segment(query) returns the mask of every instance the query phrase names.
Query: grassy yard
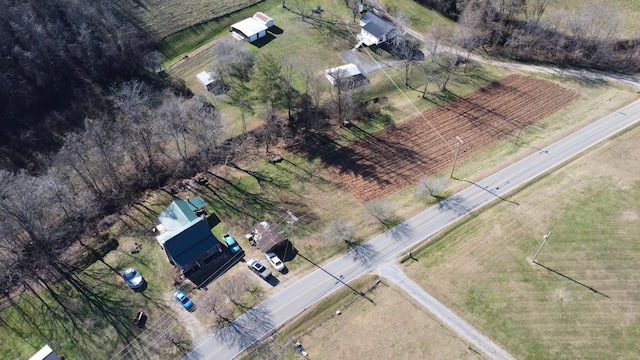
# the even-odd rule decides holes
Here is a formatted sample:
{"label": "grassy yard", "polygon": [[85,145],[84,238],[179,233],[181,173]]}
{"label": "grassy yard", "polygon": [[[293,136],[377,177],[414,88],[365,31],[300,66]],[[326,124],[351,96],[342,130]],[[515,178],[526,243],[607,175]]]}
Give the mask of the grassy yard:
{"label": "grassy yard", "polygon": [[[163,266],[166,261],[151,236],[122,235],[117,238],[120,247],[86,269],[76,274],[70,279],[38,291],[37,296],[27,290],[15,303],[0,314],[0,335],[4,340],[0,345],[1,359],[25,359],[32,355],[44,344],[48,344],[59,354],[72,359],[103,358],[129,359],[137,357],[149,359],[164,359],[176,350],[167,345],[170,337],[187,345],[190,339],[167,304],[174,300],[170,298],[171,272],[169,266]],[[119,275],[125,268],[135,266],[143,275],[147,283],[143,292],[139,293],[130,290]],[[132,320],[140,309],[148,315],[145,330],[136,327]],[[136,254],[130,253],[135,241],[142,244],[142,251]]]}
{"label": "grassy yard", "polygon": [[[428,291],[452,308],[487,335],[499,342],[517,358],[532,359],[638,358],[640,349],[636,340],[640,334],[640,292],[635,284],[638,263],[640,259],[640,244],[637,240],[640,235],[640,171],[637,152],[637,139],[640,129],[635,128],[510,197],[518,206],[505,202],[499,203],[438,238],[434,244],[419,253],[417,262],[407,262],[404,269]],[[530,261],[548,230],[553,234],[537,259],[541,266]]]}
{"label": "grassy yard", "polygon": [[546,21],[556,18],[561,18],[565,17],[570,13],[575,13],[581,9],[585,11],[592,11],[591,15],[598,14],[606,16],[605,21],[612,21],[620,25],[619,34],[619,38],[633,39],[637,39],[640,33],[640,24],[637,20],[640,15],[640,5],[637,1],[619,0],[561,0],[550,2],[541,20]]}
{"label": "grassy yard", "polygon": [[[456,334],[443,326],[409,296],[391,284],[377,283],[378,278],[370,274],[357,280],[351,285],[358,290],[364,292],[373,303],[364,299],[345,288],[310,308],[303,314],[288,324],[271,338],[267,339],[241,356],[243,360],[268,358],[275,359],[300,359],[300,354],[292,347],[293,339],[299,339],[303,347],[311,359],[354,359],[358,358],[375,359],[481,359],[481,356],[469,349],[467,343]],[[335,314],[338,309],[342,314]]]}

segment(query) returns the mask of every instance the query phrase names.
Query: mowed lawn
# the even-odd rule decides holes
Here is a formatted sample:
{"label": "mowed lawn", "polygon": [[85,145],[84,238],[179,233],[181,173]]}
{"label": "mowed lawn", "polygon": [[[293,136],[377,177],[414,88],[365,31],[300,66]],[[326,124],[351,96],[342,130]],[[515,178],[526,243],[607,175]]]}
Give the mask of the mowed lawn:
{"label": "mowed lawn", "polygon": [[479,360],[483,358],[480,354],[469,348],[469,344],[457,334],[444,326],[409,296],[391,283],[381,282],[376,285],[377,277],[373,275],[365,275],[349,285],[367,294],[367,299],[356,295],[345,287],[306,311],[303,315],[288,324],[271,338],[264,339],[262,343],[240,356],[240,360],[269,359],[293,360],[303,358],[293,347],[294,339],[299,340],[310,359],[363,359],[376,360],[399,359],[458,359]]}
{"label": "mowed lawn", "polygon": [[[403,269],[425,289],[518,358],[527,359],[640,359],[640,289],[637,285],[640,253],[640,159],[637,140],[640,135],[640,128],[636,128],[603,145],[509,198],[509,202],[501,202],[444,235],[437,242],[419,253],[417,262],[407,262]],[[540,265],[533,264],[531,260],[547,231],[551,231],[551,236],[537,259]]]}

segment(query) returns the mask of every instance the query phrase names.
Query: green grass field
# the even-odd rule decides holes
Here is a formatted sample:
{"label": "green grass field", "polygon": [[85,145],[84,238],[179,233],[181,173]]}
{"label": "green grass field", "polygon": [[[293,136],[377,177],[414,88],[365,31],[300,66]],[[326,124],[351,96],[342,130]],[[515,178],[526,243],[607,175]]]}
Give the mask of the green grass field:
{"label": "green grass field", "polygon": [[611,21],[619,25],[619,32],[618,36],[623,39],[637,39],[640,35],[640,24],[637,20],[640,16],[640,3],[632,0],[610,0],[606,1],[600,0],[555,0],[557,1],[550,1],[541,21],[549,21],[554,18],[564,18],[570,13],[576,13],[578,9],[582,9],[587,12],[591,12],[591,21],[595,21],[593,16],[605,16],[604,21]]}
{"label": "green grass field", "polygon": [[[640,348],[636,340],[640,334],[640,291],[635,284],[640,253],[640,244],[637,240],[640,235],[640,182],[636,140],[640,130],[636,128],[510,197],[518,206],[505,202],[499,203],[438,238],[434,244],[419,253],[419,262],[407,262],[404,269],[429,292],[503,346],[517,358],[530,359],[567,359],[638,358]],[[531,259],[547,231],[552,231],[551,237],[536,260],[543,266],[532,264]]]}

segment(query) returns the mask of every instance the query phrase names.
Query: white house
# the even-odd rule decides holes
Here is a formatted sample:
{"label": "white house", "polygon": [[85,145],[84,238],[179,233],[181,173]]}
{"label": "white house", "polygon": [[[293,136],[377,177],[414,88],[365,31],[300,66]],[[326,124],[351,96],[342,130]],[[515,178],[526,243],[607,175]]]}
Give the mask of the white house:
{"label": "white house", "polygon": [[230,30],[234,36],[239,40],[244,40],[250,42],[254,41],[265,36],[268,28],[264,23],[252,17],[243,20],[230,26]]}
{"label": "white house", "polygon": [[325,70],[325,75],[329,82],[335,87],[340,79],[354,79],[361,78],[362,76],[361,72],[355,64],[349,64],[329,69]]}
{"label": "white house", "polygon": [[256,12],[253,16],[253,18],[259,21],[264,24],[267,28],[269,28],[273,26],[273,19],[267,15],[261,12]]}
{"label": "white house", "polygon": [[360,18],[361,33],[357,35],[358,44],[356,48],[363,44],[368,46],[377,45],[388,41],[394,38],[396,30],[396,27],[391,23],[381,18],[370,11],[368,11]]}

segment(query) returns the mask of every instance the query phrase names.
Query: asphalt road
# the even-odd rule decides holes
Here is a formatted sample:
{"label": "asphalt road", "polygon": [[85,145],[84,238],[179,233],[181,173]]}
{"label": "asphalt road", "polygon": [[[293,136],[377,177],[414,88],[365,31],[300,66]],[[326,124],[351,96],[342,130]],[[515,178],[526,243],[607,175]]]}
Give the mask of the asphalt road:
{"label": "asphalt road", "polygon": [[[468,187],[446,200],[422,212],[396,227],[374,238],[360,247],[326,264],[283,289],[239,318],[228,326],[214,333],[183,359],[231,359],[276,328],[339,288],[347,286],[350,281],[386,262],[394,259],[411,247],[437,233],[461,218],[494,201],[510,201],[515,207],[520,205],[505,198],[507,194],[539,176],[561,165],[587,149],[636,123],[640,118],[640,101],[636,101],[589,125],[510,166]],[[305,257],[304,251],[297,256]]]}

